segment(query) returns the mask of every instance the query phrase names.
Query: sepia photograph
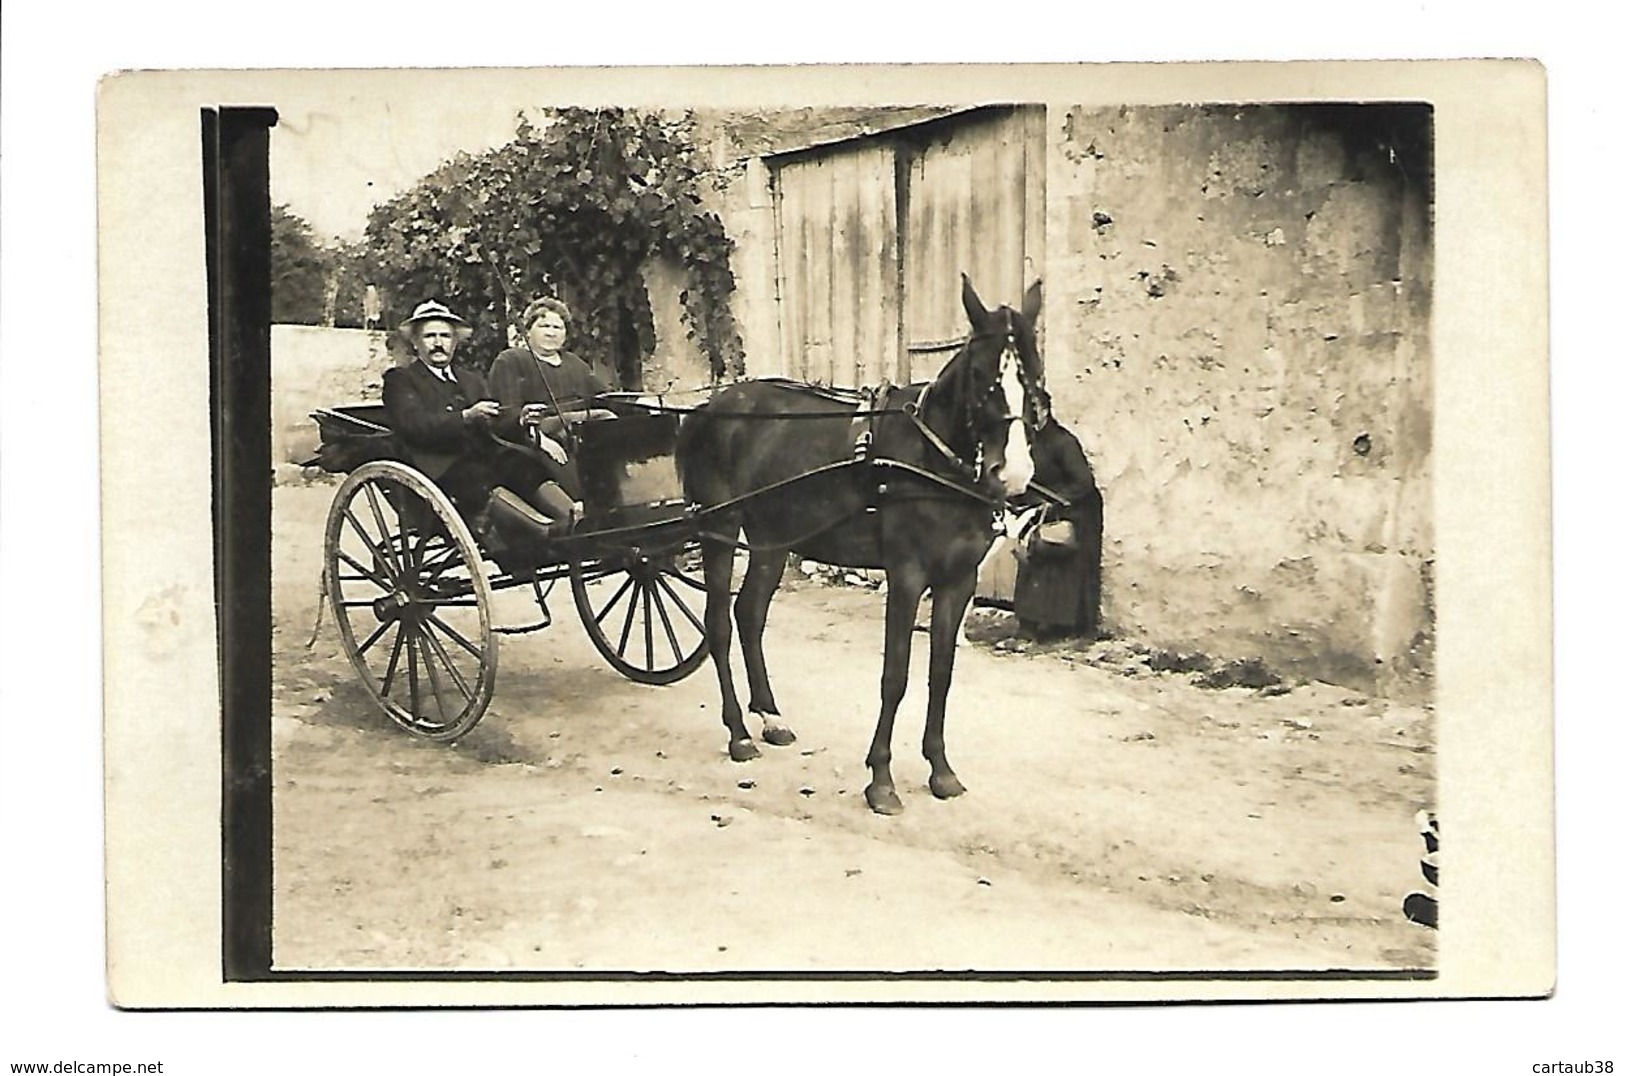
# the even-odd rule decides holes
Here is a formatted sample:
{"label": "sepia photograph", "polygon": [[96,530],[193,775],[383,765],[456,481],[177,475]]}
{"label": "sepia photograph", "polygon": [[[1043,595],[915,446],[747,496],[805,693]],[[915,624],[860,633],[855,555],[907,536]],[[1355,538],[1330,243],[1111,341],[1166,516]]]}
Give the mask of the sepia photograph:
{"label": "sepia photograph", "polygon": [[1425,973],[1434,965],[1433,903],[1419,864],[1435,831],[1431,459],[1431,117],[1425,104],[1047,109],[1018,105],[685,113],[590,108],[525,114],[504,143],[455,153],[411,186],[351,219],[352,241],[316,232],[278,181],[313,124],[355,120],[288,116],[272,129],[273,967],[804,971],[1322,970]]}
{"label": "sepia photograph", "polygon": [[[138,199],[113,165],[154,145],[189,148],[161,164],[198,236],[186,291],[208,316],[171,402],[192,409],[174,474],[202,497],[133,506],[108,526],[184,528],[197,580],[136,588],[135,647],[109,656],[109,677],[177,677],[219,699],[217,728],[186,732],[215,771],[164,803],[216,844],[217,913],[186,944],[218,948],[219,983],[263,986],[248,1004],[451,997],[565,1004],[759,1000],[1016,1000],[1539,993],[1549,988],[1550,900],[1533,887],[1518,958],[1453,977],[1448,939],[1479,937],[1485,912],[1441,881],[1443,832],[1484,847],[1483,788],[1451,779],[1515,742],[1464,744],[1445,730],[1493,700],[1493,680],[1444,685],[1450,661],[1499,662],[1538,695],[1546,653],[1523,645],[1544,608],[1463,651],[1462,617],[1494,601],[1461,544],[1462,460],[1491,414],[1465,411],[1463,259],[1439,238],[1471,169],[1440,154],[1439,125],[1463,120],[1461,71],[1528,97],[1526,67],[1353,66],[1311,92],[1309,70],[1193,71],[1177,93],[1149,93],[1143,70],[1087,84],[1063,67],[1026,79],[876,67],[859,87],[817,72],[135,72],[102,85],[104,400],[141,373],[143,288],[119,273]],[[138,1006],[213,989],[155,975],[163,937],[138,931],[156,867],[128,807],[147,759],[132,726],[109,712],[109,960],[115,998]],[[1538,535],[1507,531],[1494,557],[1508,574],[1542,570]],[[1464,870],[1542,870],[1550,835],[1502,858]],[[1527,754],[1510,789],[1550,789],[1550,763]],[[191,642],[218,647],[219,669],[180,666]],[[110,545],[109,583],[147,571]],[[123,433],[113,419],[104,482],[117,482]]]}

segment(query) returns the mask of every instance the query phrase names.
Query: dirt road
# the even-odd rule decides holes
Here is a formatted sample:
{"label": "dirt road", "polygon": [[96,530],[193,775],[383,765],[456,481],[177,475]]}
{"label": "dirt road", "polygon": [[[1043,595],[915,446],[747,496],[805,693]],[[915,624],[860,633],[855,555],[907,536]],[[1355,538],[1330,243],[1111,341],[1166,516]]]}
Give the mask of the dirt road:
{"label": "dirt road", "polygon": [[[894,768],[906,813],[885,819],[865,809],[863,761],[877,708],[883,599],[873,591],[798,580],[774,605],[767,637],[777,696],[800,741],[746,765],[728,762],[711,669],[664,689],[625,682],[592,651],[562,586],[551,603],[558,622],[544,633],[503,639],[496,700],[480,726],[453,747],[416,741],[386,722],[355,681],[330,621],[312,649],[303,648],[315,614],[322,523],[331,487],[279,487],[275,497],[274,958],[277,967],[711,970],[1420,968],[1434,965],[1434,936],[1402,918],[1401,901],[1419,882],[1414,812],[1433,803],[1432,714],[1321,684],[1294,685],[1283,694],[1197,687],[1189,675],[1154,671],[1128,643],[996,650],[997,626],[982,613],[959,657],[948,722],[949,755],[970,793],[947,803],[932,799],[918,745],[924,712],[925,636],[918,636],[910,692],[899,715]],[[527,617],[523,595],[498,598],[510,623]]]}

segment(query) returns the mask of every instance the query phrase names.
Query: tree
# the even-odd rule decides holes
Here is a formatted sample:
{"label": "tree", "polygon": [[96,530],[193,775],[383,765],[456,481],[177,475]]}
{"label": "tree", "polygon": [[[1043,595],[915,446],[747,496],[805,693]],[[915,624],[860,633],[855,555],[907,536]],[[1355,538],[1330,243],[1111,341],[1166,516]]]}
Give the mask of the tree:
{"label": "tree", "polygon": [[330,277],[334,295],[334,324],[339,327],[356,328],[366,327],[364,306],[366,287],[372,282],[365,242],[349,242],[339,241],[327,250]]}
{"label": "tree", "polygon": [[693,119],[630,110],[563,109],[539,127],[520,115],[513,142],[477,155],[459,154],[411,189],[373,210],[365,234],[365,273],[381,290],[386,324],[404,317],[415,304],[432,297],[447,303],[475,327],[466,353],[486,363],[506,344],[507,333],[530,298],[552,294],[569,303],[575,316],[571,347],[590,361],[615,367],[628,388],[640,385],[642,361],[655,347],[653,316],[642,274],[646,262],[660,255],[674,256],[687,268],[688,284],[682,295],[686,323],[719,378],[742,372],[744,355],[729,303],[736,284],[729,265],[733,245],[716,214],[705,210],[703,184],[720,182],[693,145]]}
{"label": "tree", "polygon": [[273,205],[271,211],[272,318],[276,323],[321,324],[324,320],[330,267],[327,251],[317,241],[310,225],[283,205]]}

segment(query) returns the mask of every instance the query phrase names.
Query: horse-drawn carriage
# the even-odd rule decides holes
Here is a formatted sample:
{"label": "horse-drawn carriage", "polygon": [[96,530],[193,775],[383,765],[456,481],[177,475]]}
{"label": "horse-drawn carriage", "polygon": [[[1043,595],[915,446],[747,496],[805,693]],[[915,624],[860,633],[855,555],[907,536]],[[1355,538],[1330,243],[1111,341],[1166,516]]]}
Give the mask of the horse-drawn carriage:
{"label": "horse-drawn carriage", "polygon": [[[547,590],[566,577],[588,637],[614,668],[637,682],[668,685],[690,674],[713,653],[731,759],[744,762],[759,755],[734,687],[729,652],[737,622],[749,689],[748,711],[761,721],[762,739],[777,746],[795,741],[773,698],[761,646],[767,610],[792,550],[828,563],[885,569],[888,585],[880,716],[867,758],[873,776],[865,799],[882,814],[901,810],[889,769],[893,720],[906,687],[913,626],[922,594],[932,592],[930,691],[923,744],[935,796],[950,797],[964,791],[946,758],[942,731],[956,635],[1006,502],[1034,478],[1029,439],[1048,419],[1048,405],[1033,325],[1041,302],[1035,283],[1020,309],[986,310],[966,279],[963,298],[971,329],[964,346],[931,382],[866,395],[835,393],[800,384],[757,381],[731,386],[692,411],[629,403],[617,418],[577,426],[586,515],[570,534],[497,548],[477,537],[448,496],[411,464],[375,404],[320,412],[325,467],[349,473],[334,498],[326,529],[325,586],[350,659],[376,703],[405,730],[433,740],[452,741],[476,726],[493,696],[499,635],[548,626]],[[494,593],[531,587],[542,618],[529,626],[495,625]],[[732,588],[735,551],[750,552],[736,602]]]}
{"label": "horse-drawn carriage", "polygon": [[[449,742],[476,726],[493,697],[500,635],[540,630],[553,621],[546,600],[554,584],[567,579],[577,612],[593,645],[619,673],[644,684],[671,684],[698,669],[706,654],[693,518],[681,493],[673,457],[679,414],[629,406],[620,417],[577,426],[586,515],[571,534],[497,546],[480,536],[443,490],[412,465],[411,454],[391,433],[381,404],[359,404],[315,412],[323,440],[322,465],[348,473],[332,501],[325,532],[325,587],[346,653],[373,699],[402,729],[425,738]],[[529,588],[540,616],[528,624],[498,624],[496,593]]]}

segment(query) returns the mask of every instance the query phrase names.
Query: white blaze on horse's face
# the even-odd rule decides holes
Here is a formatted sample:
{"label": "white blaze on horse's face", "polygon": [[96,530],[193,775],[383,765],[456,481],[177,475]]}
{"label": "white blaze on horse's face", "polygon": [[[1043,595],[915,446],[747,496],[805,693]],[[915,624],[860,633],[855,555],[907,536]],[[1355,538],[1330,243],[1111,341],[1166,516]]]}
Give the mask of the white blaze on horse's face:
{"label": "white blaze on horse's face", "polygon": [[1008,338],[1000,360],[1000,384],[1009,414],[1015,417],[1007,425],[1002,465],[996,471],[994,477],[1003,489],[1005,496],[1014,496],[1024,492],[1033,478],[1035,469],[1026,432],[1027,394],[1020,375],[1021,363],[1013,338]]}

